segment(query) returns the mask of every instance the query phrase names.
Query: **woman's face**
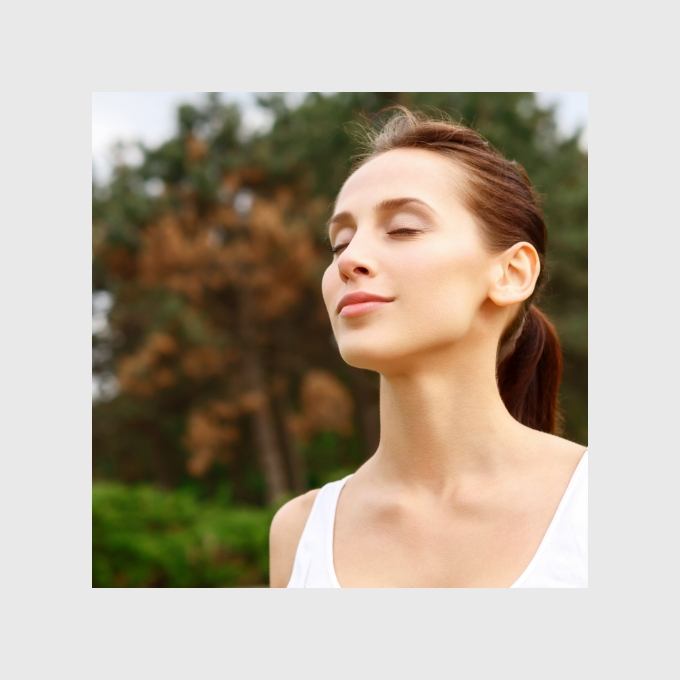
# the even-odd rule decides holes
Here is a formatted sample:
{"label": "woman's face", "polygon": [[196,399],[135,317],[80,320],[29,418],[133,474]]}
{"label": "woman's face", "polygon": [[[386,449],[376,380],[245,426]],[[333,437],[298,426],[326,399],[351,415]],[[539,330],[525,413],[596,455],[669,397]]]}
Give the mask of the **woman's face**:
{"label": "woman's face", "polygon": [[[434,351],[469,346],[478,348],[480,338],[489,339],[488,319],[484,312],[493,258],[484,248],[478,226],[459,198],[465,172],[453,163],[425,149],[395,149],[381,154],[362,166],[347,179],[338,195],[329,227],[330,246],[340,247],[325,271],[322,280],[322,293],[341,356],[349,365],[381,372],[408,370],[420,358],[431,356]],[[340,314],[335,310],[343,295],[360,291],[394,299],[357,316]],[[403,198],[418,199],[421,203],[412,202],[380,207],[381,202]],[[394,233],[401,229],[410,229],[414,233]]]}

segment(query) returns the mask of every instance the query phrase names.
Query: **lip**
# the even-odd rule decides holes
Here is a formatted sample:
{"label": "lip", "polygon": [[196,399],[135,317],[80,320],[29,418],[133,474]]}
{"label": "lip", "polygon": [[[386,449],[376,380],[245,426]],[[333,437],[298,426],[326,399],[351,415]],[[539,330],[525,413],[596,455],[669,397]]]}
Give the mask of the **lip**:
{"label": "lip", "polygon": [[345,307],[353,307],[353,310],[347,309],[342,316],[353,315],[350,312],[368,311],[377,307],[382,303],[390,302],[395,299],[382,296],[361,291],[348,294],[342,297],[337,306],[336,313],[340,314]]}
{"label": "lip", "polygon": [[392,301],[382,300],[372,300],[370,301],[344,305],[338,315],[344,318],[354,317],[362,315],[387,304]]}

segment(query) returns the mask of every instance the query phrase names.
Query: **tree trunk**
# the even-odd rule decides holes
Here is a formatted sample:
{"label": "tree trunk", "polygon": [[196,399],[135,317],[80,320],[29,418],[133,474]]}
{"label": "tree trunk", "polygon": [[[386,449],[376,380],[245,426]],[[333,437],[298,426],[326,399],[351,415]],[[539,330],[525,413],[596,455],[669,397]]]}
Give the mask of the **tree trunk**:
{"label": "tree trunk", "polygon": [[295,435],[291,430],[289,426],[288,414],[282,399],[277,399],[276,404],[277,409],[280,416],[281,430],[285,443],[285,447],[289,464],[291,483],[293,490],[297,495],[303,493],[307,490],[307,466],[299,443]]}
{"label": "tree trunk", "polygon": [[252,307],[247,286],[242,289],[238,304],[238,323],[241,342],[243,349],[243,386],[247,393],[258,395],[259,399],[253,408],[251,415],[258,464],[265,480],[266,500],[267,504],[274,504],[289,491],[286,477],[283,457],[277,434],[277,430],[271,405],[265,371],[258,345],[256,326],[250,311]]}
{"label": "tree trunk", "polygon": [[274,504],[283,496],[288,493],[288,489],[280,446],[277,437],[276,428],[261,361],[255,350],[251,347],[244,350],[244,382],[249,393],[259,394],[262,398],[252,413],[253,430],[259,465],[264,477],[266,486],[266,500],[268,504]]}

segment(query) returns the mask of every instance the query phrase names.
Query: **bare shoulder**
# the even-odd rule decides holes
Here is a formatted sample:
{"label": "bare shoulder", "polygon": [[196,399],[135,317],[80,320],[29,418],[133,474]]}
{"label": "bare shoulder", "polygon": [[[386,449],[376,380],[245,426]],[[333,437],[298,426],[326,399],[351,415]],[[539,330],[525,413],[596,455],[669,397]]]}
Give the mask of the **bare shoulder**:
{"label": "bare shoulder", "polygon": [[275,588],[285,588],[289,582],[292,571],[296,550],[306,522],[319,489],[313,489],[284,503],[277,511],[272,519],[269,532],[269,559],[270,587]]}
{"label": "bare shoulder", "polygon": [[539,436],[538,444],[542,453],[548,452],[551,454],[549,458],[553,460],[562,460],[567,468],[574,468],[580,460],[588,447],[584,445],[553,434],[541,432]]}
{"label": "bare shoulder", "polygon": [[549,435],[555,443],[555,445],[561,448],[567,456],[571,456],[577,460],[579,460],[585,452],[588,446],[554,435]]}

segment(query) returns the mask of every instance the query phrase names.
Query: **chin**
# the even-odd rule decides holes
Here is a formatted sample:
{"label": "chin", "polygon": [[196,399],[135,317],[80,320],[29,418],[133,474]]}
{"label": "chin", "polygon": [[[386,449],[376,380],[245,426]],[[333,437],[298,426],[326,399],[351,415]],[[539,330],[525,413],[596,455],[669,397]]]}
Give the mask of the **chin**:
{"label": "chin", "polygon": [[349,365],[354,367],[372,370],[375,364],[379,361],[384,349],[380,347],[380,343],[377,343],[367,338],[361,339],[355,337],[350,339],[344,338],[336,339],[336,341],[341,358]]}
{"label": "chin", "polygon": [[349,365],[356,368],[383,373],[389,371],[390,368],[400,363],[403,355],[394,353],[394,348],[388,349],[383,345],[375,344],[370,348],[366,342],[341,342],[339,345],[339,352],[342,359]]}
{"label": "chin", "polygon": [[355,368],[360,369],[374,371],[379,371],[377,364],[377,362],[373,361],[368,357],[360,355],[354,356],[348,356],[341,353],[342,358],[346,364]]}

